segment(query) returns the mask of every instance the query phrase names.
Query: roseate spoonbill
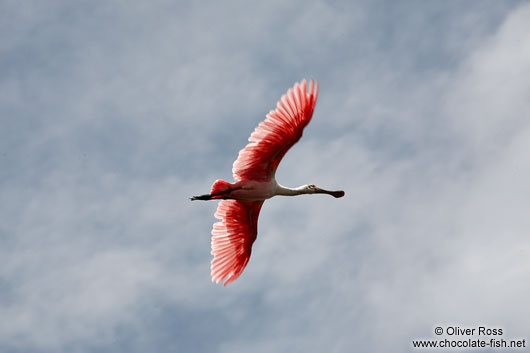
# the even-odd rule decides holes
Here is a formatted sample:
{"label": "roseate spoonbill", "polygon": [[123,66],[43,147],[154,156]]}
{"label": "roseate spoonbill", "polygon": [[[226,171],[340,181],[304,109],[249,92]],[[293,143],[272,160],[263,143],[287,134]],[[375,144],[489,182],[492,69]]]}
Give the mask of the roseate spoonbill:
{"label": "roseate spoonbill", "polygon": [[270,111],[265,120],[259,124],[249,138],[250,143],[240,151],[237,159],[233,164],[232,173],[236,182],[232,183],[222,180],[217,180],[213,183],[210,194],[190,197],[191,200],[221,200],[214,216],[222,221],[213,224],[211,244],[213,258],[211,264],[211,279],[217,283],[226,279],[224,286],[237,279],[242,273],[250,258],[252,245],[257,236],[258,217],[263,201],[277,195],[292,196],[304,194],[328,194],[338,198],[344,196],[344,191],[331,191],[319,188],[312,184],[291,188],[280,185],[275,178],[275,172],[283,156],[301,137],[304,129],[310,121],[315,107],[318,93],[318,82],[309,81],[309,91],[304,79],[300,84],[296,83],[277,103],[276,110]]}

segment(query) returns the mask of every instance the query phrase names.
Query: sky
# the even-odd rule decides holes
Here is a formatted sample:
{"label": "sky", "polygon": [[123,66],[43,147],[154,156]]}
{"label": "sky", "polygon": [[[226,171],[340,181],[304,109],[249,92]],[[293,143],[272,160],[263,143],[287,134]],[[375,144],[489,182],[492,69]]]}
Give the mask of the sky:
{"label": "sky", "polygon": [[[530,339],[530,216],[530,158],[530,3],[522,1],[223,1],[20,1],[0,0],[0,316],[0,352],[413,352],[412,339],[456,338],[434,335],[434,327],[501,328],[505,340]],[[239,279],[225,287],[210,282],[210,234],[217,202],[189,202],[189,196],[206,193],[215,179],[232,181],[231,166],[252,131],[285,91],[303,78],[319,80],[320,92],[312,122],[278,167],[277,181],[291,187],[312,183],[324,188],[345,190],[346,196],[338,200],[324,195],[272,198],[263,205],[251,260]]]}

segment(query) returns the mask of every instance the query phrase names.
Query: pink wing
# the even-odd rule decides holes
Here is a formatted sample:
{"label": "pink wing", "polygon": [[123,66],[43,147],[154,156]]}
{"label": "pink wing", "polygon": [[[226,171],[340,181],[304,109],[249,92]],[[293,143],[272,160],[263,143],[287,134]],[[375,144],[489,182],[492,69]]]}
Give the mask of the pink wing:
{"label": "pink wing", "polygon": [[310,122],[315,106],[318,94],[318,82],[309,81],[309,92],[306,92],[306,81],[302,80],[301,84],[296,83],[278,102],[276,110],[270,111],[265,120],[259,124],[249,138],[250,143],[239,152],[239,156],[233,165],[233,177],[237,180],[250,180],[267,181],[274,177],[278,165],[285,154],[301,137],[305,126]]}
{"label": "pink wing", "polygon": [[258,217],[263,201],[245,202],[241,200],[221,200],[214,216],[222,221],[213,224],[211,244],[213,258],[211,264],[211,273],[212,281],[218,283],[224,280],[228,276],[224,284],[225,286],[229,283],[237,279],[243,271],[250,258],[252,245],[256,238]]}

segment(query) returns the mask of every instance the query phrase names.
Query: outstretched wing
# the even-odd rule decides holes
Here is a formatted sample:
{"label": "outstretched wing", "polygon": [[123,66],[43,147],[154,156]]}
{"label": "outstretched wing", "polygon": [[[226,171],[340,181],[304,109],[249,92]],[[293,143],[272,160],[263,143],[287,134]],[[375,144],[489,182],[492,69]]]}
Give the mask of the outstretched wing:
{"label": "outstretched wing", "polygon": [[310,122],[315,106],[318,94],[318,82],[310,81],[308,93],[306,83],[304,79],[300,84],[296,83],[277,103],[276,110],[270,111],[265,120],[259,124],[249,138],[250,143],[239,152],[239,156],[233,165],[233,177],[237,180],[250,180],[267,181],[274,177],[278,165],[285,154],[301,137],[305,126]]}
{"label": "outstretched wing", "polygon": [[258,217],[263,201],[246,202],[237,200],[228,199],[220,202],[214,216],[222,221],[213,224],[211,244],[213,257],[211,264],[211,273],[212,281],[218,283],[222,281],[226,278],[225,285],[237,279],[243,271],[250,258],[252,245],[256,238]]}

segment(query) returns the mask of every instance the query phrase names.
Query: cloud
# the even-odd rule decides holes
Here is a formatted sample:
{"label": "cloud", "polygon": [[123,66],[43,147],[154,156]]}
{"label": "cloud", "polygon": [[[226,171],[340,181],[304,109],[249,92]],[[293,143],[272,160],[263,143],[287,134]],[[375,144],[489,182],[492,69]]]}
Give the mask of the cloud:
{"label": "cloud", "polygon": [[[530,130],[527,121],[529,81],[528,5],[491,2],[489,6],[425,4],[415,13],[405,4],[375,3],[273,2],[266,5],[224,4],[183,5],[162,0],[151,4],[112,2],[80,6],[57,1],[45,4],[8,2],[3,16],[0,42],[4,64],[0,72],[0,161],[0,215],[0,314],[6,319],[0,326],[1,351],[102,351],[351,351],[410,351],[411,339],[430,336],[436,324],[474,325],[483,323],[505,327],[507,339],[525,336],[529,314],[525,311],[528,271],[528,222],[525,216],[529,174],[525,161]],[[260,215],[259,232],[248,267],[238,281],[225,288],[209,283],[209,239],[215,203],[190,203],[186,197],[206,191],[215,178],[231,179],[231,164],[250,133],[288,87],[304,76],[320,79],[321,91],[313,122],[307,128],[301,141],[287,154],[278,171],[278,180],[288,187],[308,183],[346,190],[346,197],[338,200],[328,197],[275,198],[266,202]]]}

